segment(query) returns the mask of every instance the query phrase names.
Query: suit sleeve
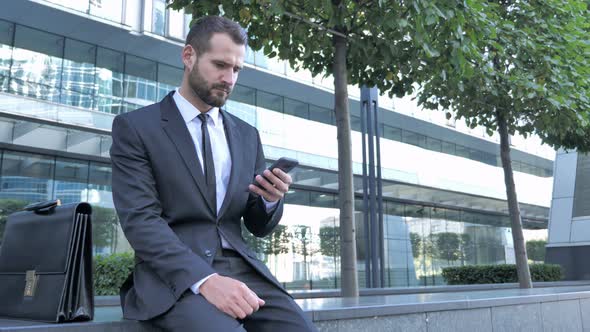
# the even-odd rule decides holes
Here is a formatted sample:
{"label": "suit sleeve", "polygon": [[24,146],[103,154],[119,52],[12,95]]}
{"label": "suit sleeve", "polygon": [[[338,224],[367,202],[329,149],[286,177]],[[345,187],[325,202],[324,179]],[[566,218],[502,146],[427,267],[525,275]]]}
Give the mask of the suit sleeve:
{"label": "suit sleeve", "polygon": [[[263,198],[250,192],[248,204],[244,218],[246,228],[254,235],[258,237],[263,237],[271,233],[281,220],[283,211],[284,199],[279,200],[278,205],[268,214]],[[264,153],[258,132],[256,129],[257,149],[256,169],[253,177],[257,174],[261,174],[266,168]]]}
{"label": "suit sleeve", "polygon": [[162,217],[162,208],[158,196],[157,188],[147,150],[136,130],[125,116],[117,116],[113,122],[112,135],[113,140],[110,152],[112,164],[112,187],[114,204],[118,214],[122,228],[137,257],[143,261],[166,283],[177,298],[193,284],[197,281],[215,272],[208,263],[189,248],[179,239]]}

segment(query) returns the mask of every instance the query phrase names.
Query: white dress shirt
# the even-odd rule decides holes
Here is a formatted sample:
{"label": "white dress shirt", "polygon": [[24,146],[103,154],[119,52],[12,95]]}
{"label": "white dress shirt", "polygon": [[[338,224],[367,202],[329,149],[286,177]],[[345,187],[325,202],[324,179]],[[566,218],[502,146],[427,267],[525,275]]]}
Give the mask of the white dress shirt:
{"label": "white dress shirt", "polygon": [[[231,172],[232,162],[229,147],[225,133],[223,122],[223,117],[218,108],[212,108],[207,113],[207,127],[210,139],[212,150],[216,182],[216,192],[217,214],[219,212],[226,194],[227,189]],[[197,117],[201,112],[183,97],[179,92],[178,87],[173,95],[173,99],[177,106],[185,123],[193,141],[195,148],[202,170],[204,170],[201,147],[202,143],[201,120]],[[212,274],[202,279],[190,287],[195,294],[199,294],[199,288]],[[262,197],[266,207],[267,212],[271,212],[279,202],[268,202]],[[230,249],[231,245],[220,235],[222,248],[226,248]]]}

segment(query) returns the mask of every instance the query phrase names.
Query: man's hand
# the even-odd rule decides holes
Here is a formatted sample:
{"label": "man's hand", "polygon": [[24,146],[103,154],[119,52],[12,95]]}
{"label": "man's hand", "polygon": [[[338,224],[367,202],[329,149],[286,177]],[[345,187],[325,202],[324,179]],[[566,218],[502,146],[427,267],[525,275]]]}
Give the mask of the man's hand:
{"label": "man's hand", "polygon": [[205,298],[209,302],[220,310],[234,318],[244,319],[245,317],[250,315],[258,310],[260,306],[262,306],[266,303],[261,299],[243,283],[234,279],[214,274],[200,286],[199,291]]}
{"label": "man's hand", "polygon": [[263,189],[253,184],[249,184],[249,190],[263,197],[268,202],[274,202],[280,200],[289,189],[289,187],[292,182],[291,176],[278,168],[274,168],[272,173],[266,169],[263,173],[264,177],[258,174],[255,178]]}

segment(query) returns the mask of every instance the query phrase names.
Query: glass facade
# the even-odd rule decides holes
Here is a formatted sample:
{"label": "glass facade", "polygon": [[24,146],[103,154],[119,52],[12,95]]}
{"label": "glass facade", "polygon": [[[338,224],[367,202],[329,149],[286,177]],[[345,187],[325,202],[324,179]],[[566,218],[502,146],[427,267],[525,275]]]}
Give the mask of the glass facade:
{"label": "glass facade", "polygon": [[[441,208],[386,199],[384,205],[385,287],[398,287],[438,285],[444,284],[440,274],[443,267],[470,264],[487,264],[514,263],[512,239],[507,216]],[[323,289],[338,288],[340,284],[340,248],[338,195],[329,185],[337,179],[337,173],[301,168],[294,175],[292,190],[286,195],[283,221],[272,234],[264,238],[256,238],[244,230],[244,238],[282,283],[289,289]],[[130,251],[130,247],[121,231],[112,201],[110,164],[1,149],[0,185],[0,239],[7,215],[32,202],[60,198],[64,203],[87,201],[93,205],[93,230],[94,252],[100,254]],[[355,208],[359,286],[365,287],[366,236],[364,230],[364,214],[361,195],[357,194]],[[539,227],[529,227],[525,220],[525,239],[546,238],[546,224]],[[305,181],[313,177],[315,190]]]}
{"label": "glass facade", "polygon": [[[384,207],[383,227],[384,231],[385,274],[384,287],[403,287],[445,285],[441,276],[442,268],[450,266],[498,264],[514,264],[513,245],[508,217],[504,216],[445,209],[386,200]],[[336,194],[301,189],[296,186],[286,195],[284,217],[274,233],[265,238],[257,239],[244,230],[244,238],[282,283],[289,289],[328,289],[340,287],[340,256],[339,213]],[[360,287],[366,287],[365,265],[366,255],[366,237],[363,220],[362,198],[357,195],[355,210],[357,242],[358,277]],[[546,229],[529,229],[524,230],[526,240],[546,238]]]}
{"label": "glass facade", "polygon": [[[0,20],[0,92],[71,106],[98,114],[120,114],[160,100],[181,81],[183,69],[122,52]],[[466,195],[394,181],[387,177],[397,170],[384,170],[384,194],[383,239],[386,287],[443,285],[440,275],[443,267],[469,264],[514,263],[512,239],[503,201]],[[282,283],[289,289],[327,289],[340,287],[340,247],[337,173],[333,171],[302,166],[292,173],[294,183],[285,200],[284,218],[273,234],[261,240],[244,231],[244,238]],[[52,155],[46,151],[37,153],[25,152],[16,147],[0,150],[0,240],[7,215],[31,202],[59,198],[64,202],[89,201],[94,207],[93,225],[94,253],[106,254],[131,250],[121,231],[112,203],[111,168],[107,160],[100,162]],[[337,162],[332,145],[330,153],[325,153],[325,145],[310,133],[335,134],[335,115],[332,109],[243,85],[237,85],[227,106],[227,110],[260,130],[267,151],[280,151],[287,155],[305,152],[299,159],[305,165],[312,159],[322,159],[329,163]],[[382,122],[379,131],[384,141],[403,143],[426,150],[469,159],[493,166],[500,166],[497,155]],[[146,0],[150,3],[147,28],[159,35],[182,39],[186,33],[186,23],[191,19],[181,13],[166,9],[164,0]],[[52,0],[54,3],[120,23],[125,0],[94,0],[84,1]],[[262,68],[326,88],[332,86],[333,78],[312,78],[307,71],[293,71],[283,62],[266,58],[262,52],[247,52],[248,62]],[[361,179],[354,177],[357,248],[360,287],[366,286],[365,270],[367,237],[365,229]],[[526,239],[546,238],[546,207],[523,205],[537,220],[524,220]],[[552,170],[517,161],[513,162],[515,170],[543,177],[552,177]],[[360,118],[351,116],[351,125],[355,139],[359,142]],[[468,199],[483,201],[478,211],[460,206]],[[309,131],[310,135],[301,135],[301,129]]]}
{"label": "glass facade", "polygon": [[111,169],[110,164],[91,161],[58,157],[40,154],[8,150],[0,150],[1,154],[0,169],[0,242],[3,234],[7,215],[19,210],[29,203],[54,199],[59,199],[64,203],[68,203],[84,201],[92,203],[93,208],[93,241],[95,253],[108,253],[129,251],[130,247],[122,235],[112,201],[111,176]]}
{"label": "glass facade", "polygon": [[22,26],[0,21],[0,91],[76,107],[113,114],[120,114],[154,102],[164,95],[163,91],[169,92],[182,79],[182,69],[176,68],[138,57]]}
{"label": "glass facade", "polygon": [[[2,21],[0,21],[0,90],[16,94],[73,106],[114,114],[130,111],[157,101],[180,83],[182,76],[182,69],[127,54]],[[290,98],[266,92],[258,89],[237,85],[228,109],[238,110],[248,121],[252,120],[252,112],[259,108],[335,126],[335,118],[333,110]],[[382,123],[379,132],[384,139],[402,142],[425,149],[467,158],[494,166],[501,166],[500,158],[494,154],[439,139]],[[542,168],[515,160],[513,164],[514,170],[544,177],[552,177],[552,169]],[[351,115],[351,126],[354,131],[360,131],[360,118]],[[154,1],[154,12],[156,7],[158,1]]]}
{"label": "glass facade", "polygon": [[46,0],[46,1],[71,9],[112,21],[118,23],[122,23],[122,17],[125,0]]}

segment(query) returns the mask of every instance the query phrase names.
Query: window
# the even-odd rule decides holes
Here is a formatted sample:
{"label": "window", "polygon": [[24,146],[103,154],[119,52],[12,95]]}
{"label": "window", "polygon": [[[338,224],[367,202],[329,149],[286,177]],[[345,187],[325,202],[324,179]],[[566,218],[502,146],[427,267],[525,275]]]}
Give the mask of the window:
{"label": "window", "polygon": [[31,202],[48,200],[52,198],[53,186],[54,158],[52,157],[26,153],[5,151],[3,155],[1,185],[0,198],[9,198],[23,202]]}
{"label": "window", "polygon": [[165,0],[153,0],[152,19],[152,32],[159,35],[164,35],[165,33],[166,4]]}
{"label": "window", "polygon": [[392,127],[387,125],[383,125],[382,134],[383,138],[396,141],[401,141],[402,139],[402,130],[398,128]]}
{"label": "window", "polygon": [[256,105],[256,90],[242,85],[236,84],[232,92],[230,99],[234,101],[244,103],[250,105]]}
{"label": "window", "polygon": [[306,103],[294,100],[289,98],[285,98],[284,102],[285,106],[285,114],[289,114],[292,115],[306,119],[309,118],[309,105]]}
{"label": "window", "polygon": [[427,148],[434,151],[441,152],[442,150],[442,143],[440,140],[433,138],[429,137],[428,136],[426,140],[427,142]]}
{"label": "window", "polygon": [[172,9],[168,11],[168,20],[169,24],[168,31],[168,35],[173,38],[181,40],[185,40],[185,35],[184,33],[186,24],[184,18],[185,16],[183,11],[177,11]]}
{"label": "window", "polygon": [[89,168],[88,167],[88,162],[80,160],[58,158],[56,161],[54,195],[55,198],[59,198],[64,203],[69,203],[73,202],[86,201],[87,199],[84,194],[87,186]]}
{"label": "window", "polygon": [[183,75],[182,69],[162,64],[158,64],[158,93],[157,100],[161,100],[164,96],[174,89],[180,85]]}
{"label": "window", "polygon": [[95,65],[96,52],[97,48],[93,45],[69,39],[66,39],[65,50],[65,57],[63,67],[62,83],[61,85],[62,89],[79,92],[85,94],[93,95],[96,93],[95,74],[96,70]]}
{"label": "window", "polygon": [[281,96],[257,90],[257,106],[262,107],[266,109],[275,111],[283,113],[283,99]]}
{"label": "window", "polygon": [[10,92],[35,98],[53,101],[58,101],[59,97],[59,92],[58,87],[60,86],[64,41],[63,37],[17,25],[15,32],[15,43],[13,51],[11,73],[11,80],[9,84],[9,88]]}
{"label": "window", "polygon": [[421,147],[426,147],[426,136],[419,134],[415,133],[411,131],[404,130],[403,133],[403,142],[409,144]]}
{"label": "window", "polygon": [[125,58],[123,53],[99,47],[97,51],[97,58],[96,65],[97,73],[96,78],[98,93],[96,108],[102,112],[114,114],[121,114],[123,105],[122,99],[123,95],[123,81]]}
{"label": "window", "polygon": [[590,155],[578,153],[578,158],[576,172],[575,185],[574,198],[573,217],[590,216],[590,204],[587,203],[590,201]]}
{"label": "window", "polygon": [[322,123],[334,125],[335,123],[335,119],[334,119],[332,110],[325,108],[313,105],[309,105],[309,119],[313,121],[323,122]]}
{"label": "window", "polygon": [[10,74],[10,67],[12,59],[12,46],[14,29],[14,25],[10,23],[4,21],[0,21],[0,91],[6,91],[8,86],[8,81]]}
{"label": "window", "polygon": [[127,110],[131,110],[136,109],[142,106],[148,105],[156,101],[156,83],[157,65],[155,62],[130,55],[126,55],[125,60],[125,73],[124,92],[125,106]]}

